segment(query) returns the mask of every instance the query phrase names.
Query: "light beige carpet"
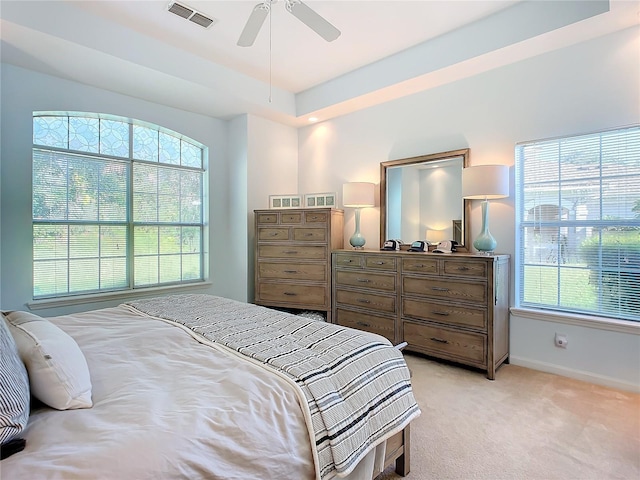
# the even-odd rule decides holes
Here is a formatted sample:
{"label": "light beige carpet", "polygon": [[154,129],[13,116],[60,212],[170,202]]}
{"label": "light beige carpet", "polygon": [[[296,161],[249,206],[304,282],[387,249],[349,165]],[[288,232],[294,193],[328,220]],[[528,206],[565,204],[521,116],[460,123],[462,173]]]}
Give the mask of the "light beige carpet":
{"label": "light beige carpet", "polygon": [[[423,413],[411,426],[411,471],[406,480],[484,479],[489,480],[545,480],[560,479],[567,480],[640,479],[640,395],[604,387],[512,365],[504,365],[498,370],[495,382],[487,380],[483,373],[429,360],[406,352],[405,357],[411,370],[414,393]],[[386,480],[403,478],[388,469],[379,479]]]}

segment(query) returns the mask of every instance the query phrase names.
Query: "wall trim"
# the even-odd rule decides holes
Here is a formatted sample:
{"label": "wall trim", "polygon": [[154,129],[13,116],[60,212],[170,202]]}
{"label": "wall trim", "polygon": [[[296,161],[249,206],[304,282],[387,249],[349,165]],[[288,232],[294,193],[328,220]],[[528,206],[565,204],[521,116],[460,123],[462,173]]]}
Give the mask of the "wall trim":
{"label": "wall trim", "polygon": [[563,312],[557,312],[517,307],[512,307],[510,310],[511,314],[520,317],[540,321],[580,326],[601,330],[605,330],[634,335],[640,335],[640,322],[613,319],[601,317],[576,314],[571,314]]}
{"label": "wall trim", "polygon": [[105,292],[98,294],[80,295],[54,298],[50,299],[34,300],[25,304],[31,311],[43,309],[63,307],[91,303],[96,303],[115,300],[125,300],[152,295],[164,295],[173,293],[176,294],[181,292],[201,289],[212,285],[211,281],[205,281],[179,285],[142,288],[110,292]]}
{"label": "wall trim", "polygon": [[510,355],[509,360],[510,364],[545,372],[563,376],[590,383],[635,393],[640,393],[640,384],[635,384],[611,377],[596,374],[589,372],[563,367],[557,365],[521,357]]}

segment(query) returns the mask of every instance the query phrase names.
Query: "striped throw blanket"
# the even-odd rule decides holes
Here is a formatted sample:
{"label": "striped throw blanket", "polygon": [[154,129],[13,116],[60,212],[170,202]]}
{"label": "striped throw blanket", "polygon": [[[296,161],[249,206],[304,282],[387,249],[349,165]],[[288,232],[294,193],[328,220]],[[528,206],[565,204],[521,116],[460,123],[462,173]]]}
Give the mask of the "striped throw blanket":
{"label": "striped throw blanket", "polygon": [[309,409],[305,413],[313,439],[317,476],[323,479],[348,475],[362,458],[378,444],[401,430],[420,414],[411,389],[409,372],[401,353],[382,337],[250,304],[208,295],[174,295],[130,302],[124,305],[140,313],[182,324],[210,341],[223,345],[264,364],[297,385],[303,394],[301,404]]}

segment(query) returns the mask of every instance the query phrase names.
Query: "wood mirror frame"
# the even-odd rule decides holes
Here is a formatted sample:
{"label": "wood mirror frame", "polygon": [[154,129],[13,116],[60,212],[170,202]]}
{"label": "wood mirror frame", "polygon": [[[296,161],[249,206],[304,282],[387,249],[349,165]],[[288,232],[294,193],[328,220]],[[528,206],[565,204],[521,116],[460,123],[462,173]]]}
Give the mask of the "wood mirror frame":
{"label": "wood mirror frame", "polygon": [[[444,152],[431,154],[383,162],[380,163],[380,247],[384,243],[387,230],[387,206],[388,202],[387,195],[387,179],[388,169],[394,167],[411,166],[431,162],[451,160],[457,157],[462,157],[462,168],[466,168],[468,164],[470,150],[468,148]],[[470,201],[465,199],[460,199],[462,203],[461,219],[459,223],[454,220],[452,228],[461,228],[461,243],[456,250],[464,252],[469,251],[469,238],[470,230],[469,226],[470,210]],[[460,182],[462,182],[461,175]]]}

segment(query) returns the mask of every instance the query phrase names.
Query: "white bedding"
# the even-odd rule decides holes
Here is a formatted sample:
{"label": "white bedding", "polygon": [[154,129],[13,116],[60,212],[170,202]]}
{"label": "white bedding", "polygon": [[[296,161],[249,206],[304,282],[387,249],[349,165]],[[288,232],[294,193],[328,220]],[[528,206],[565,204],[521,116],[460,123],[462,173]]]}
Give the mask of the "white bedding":
{"label": "white bedding", "polygon": [[[49,319],[73,337],[85,354],[93,385],[93,407],[89,409],[58,411],[43,406],[33,411],[23,436],[28,442],[25,450],[0,462],[1,480],[24,479],[216,479],[314,479],[315,473],[308,431],[296,393],[285,380],[218,347],[200,344],[182,329],[158,320],[133,315],[122,306]],[[349,478],[372,478],[373,451]]]}

